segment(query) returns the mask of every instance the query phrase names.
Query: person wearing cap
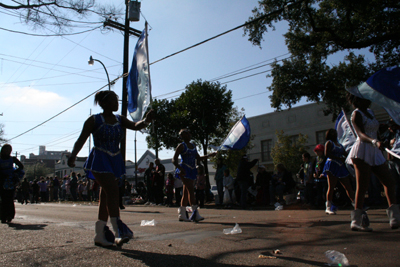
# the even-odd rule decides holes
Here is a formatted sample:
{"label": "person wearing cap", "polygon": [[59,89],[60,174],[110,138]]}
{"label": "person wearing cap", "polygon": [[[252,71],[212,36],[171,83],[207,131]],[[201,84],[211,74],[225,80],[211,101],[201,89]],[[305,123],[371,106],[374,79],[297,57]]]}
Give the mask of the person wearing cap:
{"label": "person wearing cap", "polygon": [[247,205],[247,195],[251,177],[251,168],[253,168],[258,161],[258,159],[255,159],[250,162],[249,163],[247,155],[243,155],[239,163],[236,181],[238,182],[240,189],[240,204],[243,209],[246,209]]}
{"label": "person wearing cap", "polygon": [[313,151],[316,155],[316,157],[313,164],[314,167],[313,172],[313,176],[315,184],[315,194],[316,192],[315,206],[318,207],[323,206],[325,202],[326,194],[328,187],[326,175],[323,172],[324,166],[326,162],[326,158],[324,153],[325,149],[324,145],[320,144],[317,144]]}

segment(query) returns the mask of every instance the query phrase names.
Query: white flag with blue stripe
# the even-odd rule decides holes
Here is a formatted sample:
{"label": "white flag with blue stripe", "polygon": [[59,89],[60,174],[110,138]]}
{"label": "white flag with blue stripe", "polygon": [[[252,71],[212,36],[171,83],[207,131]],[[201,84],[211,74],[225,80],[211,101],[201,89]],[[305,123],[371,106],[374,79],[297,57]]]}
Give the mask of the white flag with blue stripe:
{"label": "white flag with blue stripe", "polygon": [[342,110],[338,116],[338,117],[336,121],[335,128],[337,132],[338,142],[343,146],[347,153],[348,153],[355,142],[357,138],[357,137],[354,131],[343,110]]}
{"label": "white flag with blue stripe", "polygon": [[367,81],[355,87],[347,88],[345,89],[352,94],[358,97],[366,99],[383,107],[397,124],[400,125],[400,66],[395,66],[382,69],[378,71],[370,77],[369,77]]}
{"label": "white flag with blue stripe", "polygon": [[210,145],[210,147],[216,150],[240,150],[244,148],[248,143],[250,139],[251,132],[250,125],[248,121],[244,115],[233,127],[224,141],[221,146],[218,147]]}
{"label": "white flag with blue stripe", "polygon": [[132,62],[131,69],[128,76],[126,85],[128,94],[128,110],[133,121],[135,122],[139,121],[143,118],[145,114],[147,109],[151,102],[151,85],[149,63],[148,45],[147,30],[147,22],[146,26],[141,35],[136,45]]}

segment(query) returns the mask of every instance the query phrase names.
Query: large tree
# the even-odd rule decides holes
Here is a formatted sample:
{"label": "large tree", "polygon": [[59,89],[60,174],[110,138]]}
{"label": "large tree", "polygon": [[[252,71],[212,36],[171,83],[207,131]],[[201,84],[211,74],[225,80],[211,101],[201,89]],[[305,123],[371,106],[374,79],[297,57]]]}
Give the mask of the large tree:
{"label": "large tree", "polygon": [[288,135],[285,135],[283,131],[276,131],[277,140],[274,146],[271,151],[271,155],[275,167],[280,163],[282,163],[288,171],[292,172],[293,174],[298,172],[302,163],[302,154],[306,152],[308,147],[306,145],[308,136],[300,134],[297,139],[294,143],[292,137]]}
{"label": "large tree", "polygon": [[94,0],[25,0],[21,1],[11,1],[15,4],[6,4],[0,1],[0,9],[11,11],[20,17],[21,21],[29,25],[34,29],[40,28],[53,31],[57,33],[63,33],[73,27],[81,27],[84,25],[78,23],[84,22],[82,20],[93,14],[100,16],[102,18],[118,18],[123,14],[120,10],[111,5],[97,5]]}
{"label": "large tree", "polygon": [[[253,44],[261,47],[263,37],[269,29],[275,30],[274,24],[285,20],[288,24],[288,31],[284,35],[291,57],[281,62],[275,62],[270,76],[274,78],[272,84],[267,88],[272,91],[271,106],[280,111],[282,105],[290,107],[304,97],[309,101],[324,101],[328,106],[327,113],[337,113],[345,101],[345,85],[355,85],[365,80],[376,71],[383,67],[396,65],[399,61],[400,39],[400,2],[396,0],[373,0],[369,1],[355,0],[298,0],[294,1],[282,0],[261,0],[258,7],[253,9],[253,15],[248,21],[254,21],[245,27],[245,33]],[[357,56],[353,54],[356,50],[366,48],[376,57],[374,62],[367,61],[363,56]],[[328,57],[341,51],[345,54],[340,64],[331,67]]]}
{"label": "large tree", "polygon": [[[226,135],[230,128],[230,124],[232,120],[233,104],[231,91],[225,86],[221,86],[220,82],[213,82],[198,80],[186,86],[186,90],[177,99],[169,101],[165,100],[154,101],[152,107],[157,111],[157,120],[154,122],[155,126],[150,128],[150,134],[146,139],[150,148],[156,149],[160,149],[164,148],[168,149],[175,148],[180,142],[178,135],[179,130],[183,128],[188,128],[191,132],[193,141],[203,150],[201,154],[207,154],[207,149],[209,144],[219,145],[222,140]],[[206,165],[206,173],[208,178],[208,170]]]}

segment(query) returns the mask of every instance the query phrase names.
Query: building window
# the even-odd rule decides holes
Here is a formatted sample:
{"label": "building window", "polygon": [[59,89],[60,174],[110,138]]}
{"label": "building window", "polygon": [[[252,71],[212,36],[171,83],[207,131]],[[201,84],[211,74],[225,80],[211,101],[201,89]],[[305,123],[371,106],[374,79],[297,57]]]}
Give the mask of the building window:
{"label": "building window", "polygon": [[272,160],[271,153],[272,145],[272,141],[270,138],[269,140],[265,140],[261,141],[261,145],[262,161],[263,162],[271,161]]}
{"label": "building window", "polygon": [[298,142],[299,135],[294,135],[290,136],[291,145],[296,146],[297,144],[297,140]]}
{"label": "building window", "polygon": [[326,131],[328,130],[324,130],[322,131],[317,131],[316,134],[316,144],[323,144],[325,143],[325,139]]}

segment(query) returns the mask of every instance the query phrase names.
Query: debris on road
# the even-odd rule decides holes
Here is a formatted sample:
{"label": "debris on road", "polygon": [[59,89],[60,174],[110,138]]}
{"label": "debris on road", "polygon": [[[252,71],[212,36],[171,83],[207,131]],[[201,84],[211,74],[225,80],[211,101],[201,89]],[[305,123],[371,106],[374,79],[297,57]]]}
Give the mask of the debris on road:
{"label": "debris on road", "polygon": [[228,228],[223,230],[223,233],[227,235],[230,234],[237,234],[242,233],[242,230],[237,223],[236,223],[234,228]]}

